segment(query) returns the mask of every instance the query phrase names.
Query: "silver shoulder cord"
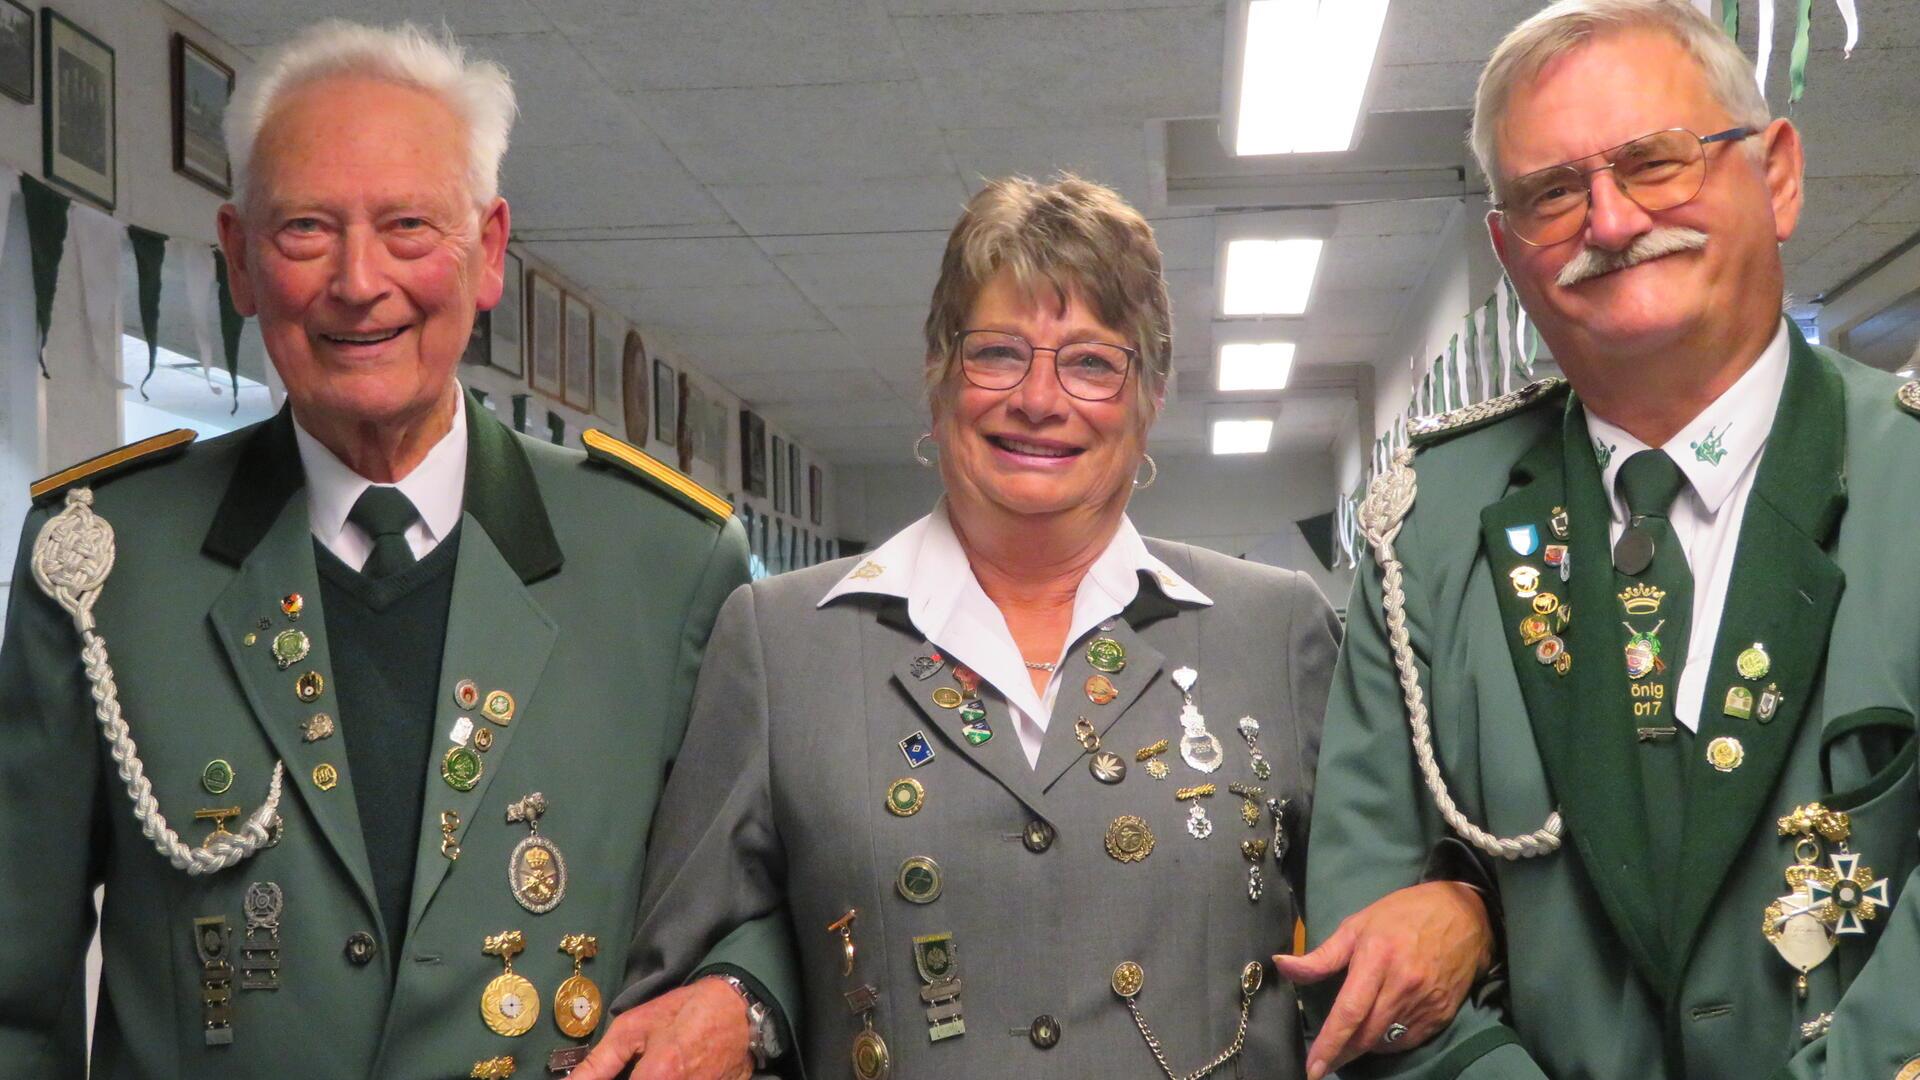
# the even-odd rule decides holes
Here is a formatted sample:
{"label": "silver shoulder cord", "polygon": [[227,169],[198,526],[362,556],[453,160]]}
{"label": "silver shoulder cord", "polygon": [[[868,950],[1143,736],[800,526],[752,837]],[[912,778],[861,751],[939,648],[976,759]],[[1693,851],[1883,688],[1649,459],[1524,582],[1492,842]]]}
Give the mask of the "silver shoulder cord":
{"label": "silver shoulder cord", "polygon": [[81,656],[96,706],[96,716],[144,834],[173,867],[194,876],[211,874],[236,865],[269,844],[283,785],[284,763],[276,762],[265,801],[235,833],[217,829],[202,847],[187,848],[160,812],[117,698],[117,688],[104,641],[96,631],[92,610],[116,557],[112,526],[92,511],[92,490],[77,487],[66,492],[66,506],[41,529],[33,547],[32,570],[38,587],[71,615],[82,642]]}
{"label": "silver shoulder cord", "polygon": [[1539,830],[1512,838],[1498,837],[1472,823],[1456,805],[1443,777],[1432,744],[1428,713],[1418,676],[1407,627],[1402,566],[1392,545],[1413,505],[1417,491],[1412,448],[1403,448],[1393,456],[1389,469],[1373,481],[1358,512],[1358,522],[1382,570],[1382,601],[1389,643],[1403,692],[1413,751],[1425,783],[1444,821],[1460,836],[1485,854],[1511,860],[1551,854],[1562,842],[1562,817],[1556,808]]}

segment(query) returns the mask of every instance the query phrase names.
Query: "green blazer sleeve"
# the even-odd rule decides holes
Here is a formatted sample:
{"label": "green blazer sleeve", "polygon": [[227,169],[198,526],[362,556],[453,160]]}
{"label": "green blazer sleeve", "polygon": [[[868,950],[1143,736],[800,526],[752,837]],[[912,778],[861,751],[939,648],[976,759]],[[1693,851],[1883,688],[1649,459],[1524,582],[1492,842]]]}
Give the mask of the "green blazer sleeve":
{"label": "green blazer sleeve", "polygon": [[100,872],[92,861],[103,798],[125,798],[117,779],[102,774],[99,738],[79,659],[79,641],[68,615],[38,589],[31,571],[32,545],[48,514],[37,509],[27,515],[9,598],[4,643],[0,648],[0,788],[11,807],[32,808],[32,820],[14,820],[0,836],[0,932],[0,1058],[10,1076],[84,1075],[85,956],[94,926],[92,891]]}
{"label": "green blazer sleeve", "polygon": [[[1380,572],[1369,558],[1359,569],[1348,609],[1348,626],[1334,676],[1320,752],[1307,875],[1307,927],[1310,946],[1326,940],[1345,918],[1392,891],[1421,882],[1433,845],[1447,833],[1419,774],[1410,749],[1404,697],[1390,653],[1381,605]],[[1402,1054],[1364,1056],[1341,1073],[1353,1077],[1415,1077],[1425,1080],[1544,1077],[1494,1004],[1469,998],[1449,1027],[1426,1045]],[[1417,583],[1406,582],[1408,629],[1423,686],[1431,686],[1423,630],[1428,613]],[[1310,1029],[1322,1024],[1339,987],[1334,983],[1302,989]],[[1399,542],[1402,550],[1412,548],[1416,519],[1408,518]],[[1436,717],[1436,740],[1446,741]]]}

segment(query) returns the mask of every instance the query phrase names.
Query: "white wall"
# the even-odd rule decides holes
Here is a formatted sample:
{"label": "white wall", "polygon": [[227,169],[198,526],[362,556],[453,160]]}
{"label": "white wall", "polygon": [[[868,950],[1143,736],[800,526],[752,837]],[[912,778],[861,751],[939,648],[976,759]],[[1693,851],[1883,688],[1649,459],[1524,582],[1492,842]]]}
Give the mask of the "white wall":
{"label": "white wall", "polygon": [[1502,272],[1487,235],[1484,220],[1485,202],[1480,196],[1457,200],[1437,240],[1434,256],[1420,284],[1411,293],[1395,327],[1389,347],[1376,364],[1375,431],[1366,434],[1361,453],[1370,452],[1373,439],[1386,430],[1404,410],[1414,387],[1414,371],[1424,372],[1435,356],[1445,355],[1449,341],[1463,330],[1466,317],[1487,299],[1497,285]]}

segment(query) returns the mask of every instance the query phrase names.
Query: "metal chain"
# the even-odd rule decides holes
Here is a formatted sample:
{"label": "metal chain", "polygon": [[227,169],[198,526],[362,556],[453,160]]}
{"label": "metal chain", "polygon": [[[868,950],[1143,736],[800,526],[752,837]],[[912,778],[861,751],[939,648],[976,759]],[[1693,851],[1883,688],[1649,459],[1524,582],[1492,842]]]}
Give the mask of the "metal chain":
{"label": "metal chain", "polygon": [[1382,600],[1388,638],[1403,693],[1414,754],[1429,793],[1447,825],[1481,852],[1509,860],[1550,854],[1561,845],[1563,826],[1560,810],[1554,809],[1539,830],[1511,838],[1498,837],[1474,824],[1458,808],[1443,777],[1433,747],[1428,712],[1418,678],[1406,620],[1403,567],[1392,545],[1413,505],[1417,489],[1411,447],[1395,453],[1389,469],[1374,480],[1359,510],[1360,527],[1382,569]]}
{"label": "metal chain", "polygon": [[1138,1029],[1168,1080],[1201,1080],[1238,1055],[1243,1048],[1249,1017],[1250,1005],[1254,991],[1246,990],[1243,986],[1241,1011],[1236,1034],[1229,1047],[1200,1069],[1183,1077],[1175,1073],[1164,1054],[1161,1043],[1145,1022],[1133,996],[1124,999]]}
{"label": "metal chain", "polygon": [[37,586],[71,615],[83,644],[81,655],[102,732],[134,808],[134,815],[144,834],[173,867],[198,877],[239,864],[269,843],[283,787],[284,764],[276,761],[266,799],[235,833],[218,830],[200,847],[188,848],[160,811],[117,698],[117,687],[104,640],[95,631],[93,608],[116,559],[112,526],[92,511],[92,491],[84,487],[67,491],[65,508],[46,523],[36,537],[31,564]]}

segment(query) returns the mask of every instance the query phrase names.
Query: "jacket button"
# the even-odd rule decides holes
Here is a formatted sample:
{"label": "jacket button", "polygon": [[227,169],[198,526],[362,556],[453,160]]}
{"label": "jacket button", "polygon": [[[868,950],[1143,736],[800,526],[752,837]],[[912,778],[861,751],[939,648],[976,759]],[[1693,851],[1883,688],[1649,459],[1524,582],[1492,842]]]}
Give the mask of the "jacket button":
{"label": "jacket button", "polygon": [[1049,849],[1054,841],[1056,833],[1054,828],[1046,822],[1036,819],[1028,823],[1023,832],[1023,843],[1030,852],[1043,853]]}
{"label": "jacket button", "polygon": [[1042,1014],[1033,1020],[1029,1030],[1029,1037],[1034,1046],[1043,1050],[1052,1049],[1060,1040],[1060,1026],[1052,1015]]}
{"label": "jacket button", "polygon": [[358,966],[364,966],[372,961],[377,951],[377,945],[373,936],[369,933],[362,931],[351,934],[347,939],[345,946],[345,953],[350,962]]}

